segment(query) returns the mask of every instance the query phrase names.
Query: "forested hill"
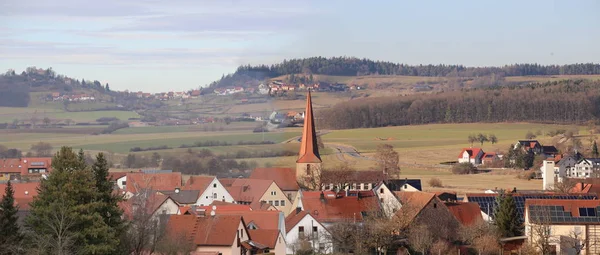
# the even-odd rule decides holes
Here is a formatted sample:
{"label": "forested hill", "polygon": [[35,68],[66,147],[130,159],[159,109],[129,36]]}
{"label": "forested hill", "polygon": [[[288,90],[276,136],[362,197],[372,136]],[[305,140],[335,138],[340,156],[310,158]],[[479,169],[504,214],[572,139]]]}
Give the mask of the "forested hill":
{"label": "forested hill", "polygon": [[57,74],[52,68],[40,69],[33,67],[28,67],[26,70],[19,74],[13,70],[9,70],[5,73],[0,75],[0,106],[19,107],[27,107],[30,100],[29,92],[60,92],[58,93],[70,92],[77,89],[92,89],[104,93],[109,92],[110,88],[108,84],[103,85],[98,81],[87,81],[83,79],[79,80],[70,78],[66,76]]}
{"label": "forested hill", "polygon": [[525,86],[511,86],[448,92],[433,94],[422,94],[409,96],[366,98],[353,100],[337,104],[331,108],[317,112],[315,115],[318,119],[317,124],[323,128],[342,129],[361,128],[438,123],[508,122],[533,122],[574,124],[600,119],[600,81],[581,80],[573,81],[565,81],[533,84]]}
{"label": "forested hill", "polygon": [[235,73],[224,76],[218,81],[211,83],[210,87],[239,86],[255,83],[262,80],[279,76],[299,73],[344,76],[381,75],[434,76],[455,76],[466,77],[487,76],[493,74],[504,76],[554,75],[577,75],[600,74],[600,64],[589,63],[585,64],[553,65],[525,64],[516,64],[499,67],[466,67],[462,65],[410,65],[350,57],[334,57],[330,58],[320,57],[285,60],[281,63],[269,66],[265,65],[252,66],[248,65],[238,67]]}

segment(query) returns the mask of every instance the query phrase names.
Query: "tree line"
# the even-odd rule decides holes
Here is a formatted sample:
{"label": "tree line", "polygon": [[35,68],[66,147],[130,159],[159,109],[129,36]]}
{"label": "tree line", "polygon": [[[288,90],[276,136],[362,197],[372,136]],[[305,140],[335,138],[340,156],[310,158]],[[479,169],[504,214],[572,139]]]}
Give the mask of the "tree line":
{"label": "tree line", "polygon": [[344,76],[381,75],[397,75],[439,77],[475,77],[495,75],[502,76],[554,75],[577,75],[600,74],[600,64],[587,63],[560,65],[520,64],[507,65],[500,67],[467,67],[463,65],[446,65],[442,64],[434,65],[412,65],[381,61],[376,61],[364,58],[348,57],[327,57],[315,57],[285,60],[281,63],[270,65],[240,65],[233,74],[223,75],[221,79],[210,84],[210,87],[233,86],[242,86],[246,84],[254,84],[265,79],[286,75],[298,74],[302,73],[308,75],[314,74]]}
{"label": "tree line", "polygon": [[578,80],[564,80],[566,81],[539,83],[521,86],[495,87],[438,93],[434,94],[391,97],[363,98],[340,103],[321,111],[316,114],[318,124],[324,128],[343,129],[425,124],[434,123],[459,123],[525,121],[531,122],[570,123],[580,123],[598,119],[600,115],[600,81]]}

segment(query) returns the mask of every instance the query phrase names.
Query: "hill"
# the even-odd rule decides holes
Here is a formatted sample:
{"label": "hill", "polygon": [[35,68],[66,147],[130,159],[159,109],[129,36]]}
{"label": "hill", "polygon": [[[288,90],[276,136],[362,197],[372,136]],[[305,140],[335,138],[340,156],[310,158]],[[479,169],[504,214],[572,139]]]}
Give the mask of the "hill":
{"label": "hill", "polygon": [[[527,64],[520,64],[506,65],[502,67],[466,67],[462,65],[410,65],[350,57],[334,57],[330,58],[320,57],[285,60],[280,63],[269,66],[265,65],[250,66],[252,65],[241,66],[232,74],[224,75],[221,79],[210,84],[210,88],[233,86],[254,86],[263,81],[276,77],[289,75],[292,81],[306,83],[314,81],[314,75],[340,76],[346,77],[380,75],[429,77],[484,77],[488,76],[505,77],[543,75],[585,75],[600,74],[600,64],[589,63],[585,64],[551,65]],[[297,80],[292,76],[300,74]]]}

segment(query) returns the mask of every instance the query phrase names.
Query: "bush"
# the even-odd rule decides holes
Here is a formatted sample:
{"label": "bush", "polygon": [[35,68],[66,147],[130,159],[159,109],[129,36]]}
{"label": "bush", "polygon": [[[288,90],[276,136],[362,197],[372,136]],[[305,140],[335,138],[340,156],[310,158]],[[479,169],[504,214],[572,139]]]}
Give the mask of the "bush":
{"label": "bush", "polygon": [[472,174],[476,172],[477,170],[477,169],[472,163],[466,162],[465,163],[461,163],[457,164],[452,167],[452,173],[457,174]]}
{"label": "bush", "polygon": [[534,176],[536,175],[534,170],[526,170],[528,171],[524,171],[518,174],[517,178],[526,180],[530,180],[536,177]]}
{"label": "bush", "polygon": [[119,121],[119,119],[115,117],[102,117],[97,119],[96,118],[96,122],[105,122],[107,123],[112,122]]}
{"label": "bush", "polygon": [[109,134],[119,129],[126,128],[130,127],[129,126],[128,123],[122,122],[112,122],[107,128],[103,129],[101,133],[104,134]]}
{"label": "bush", "polygon": [[443,187],[443,183],[442,182],[439,178],[435,177],[433,178],[431,178],[428,182],[428,184],[432,187]]}

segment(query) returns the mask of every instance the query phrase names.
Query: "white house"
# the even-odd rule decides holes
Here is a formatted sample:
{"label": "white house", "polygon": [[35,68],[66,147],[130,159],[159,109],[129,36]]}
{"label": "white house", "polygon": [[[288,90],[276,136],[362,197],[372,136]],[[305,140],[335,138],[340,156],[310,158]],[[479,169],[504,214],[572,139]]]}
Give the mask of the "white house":
{"label": "white house", "polygon": [[596,158],[587,158],[579,160],[575,165],[574,170],[574,171],[571,172],[569,176],[571,177],[578,178],[587,178],[592,177],[592,173],[596,170],[600,169],[600,159]]}
{"label": "white house", "polygon": [[401,208],[401,203],[393,192],[381,181],[374,189],[375,193],[379,200],[383,210],[386,216],[391,217]]}
{"label": "white house", "polygon": [[471,163],[474,165],[478,165],[482,164],[482,160],[484,153],[484,151],[480,148],[464,148],[461,152],[458,157],[458,163]]}
{"label": "white house", "polygon": [[301,246],[303,242],[307,242],[317,251],[321,254],[329,254],[333,252],[333,248],[332,244],[327,236],[329,236],[329,231],[307,211],[302,211],[299,207],[293,212],[287,216],[285,226],[286,224],[286,241],[287,245],[286,252],[288,254],[295,254],[296,252]]}
{"label": "white house", "polygon": [[200,191],[199,196],[195,204],[197,205],[204,206],[212,204],[213,201],[219,201],[231,203],[235,202],[231,195],[215,176],[191,176],[184,185],[183,190],[196,190]]}

